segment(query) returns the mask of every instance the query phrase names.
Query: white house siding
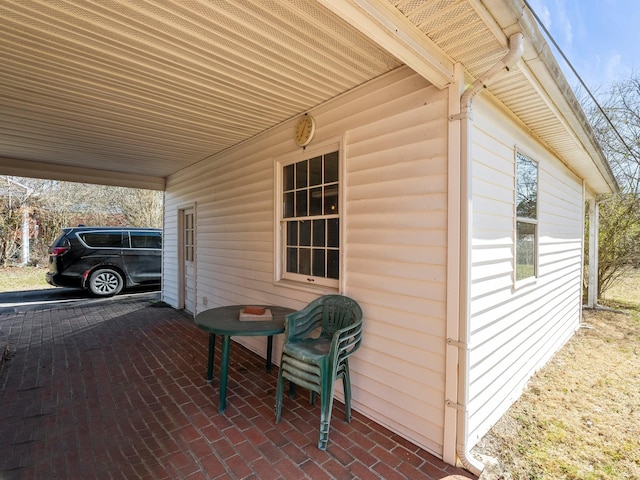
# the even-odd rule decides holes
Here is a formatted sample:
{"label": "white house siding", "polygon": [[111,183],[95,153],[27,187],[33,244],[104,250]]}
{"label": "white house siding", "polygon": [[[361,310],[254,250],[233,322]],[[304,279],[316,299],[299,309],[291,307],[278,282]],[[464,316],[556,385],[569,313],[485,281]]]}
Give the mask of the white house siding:
{"label": "white house siding", "polygon": [[[346,215],[343,219],[344,267],[344,292],[361,303],[365,314],[364,343],[351,362],[354,408],[417,444],[441,456],[443,434],[446,255],[446,171],[447,92],[436,89],[407,69],[399,69],[312,111],[318,125],[313,145],[333,137],[344,140],[345,176],[342,180]],[[273,303],[298,309],[323,292],[294,288],[274,283],[274,162],[296,150],[292,138],[293,120],[227,153],[204,161],[167,179],[166,195],[164,300],[175,306],[178,298],[176,273],[177,211],[182,205],[197,204],[197,312],[220,304]],[[263,355],[266,342],[264,338],[238,339],[249,348]],[[279,359],[281,339],[275,342],[274,359]]]}
{"label": "white house siding", "polygon": [[415,101],[402,111],[393,112],[383,106],[389,113],[387,117],[351,130],[348,134],[347,243],[347,293],[355,298],[364,300],[367,324],[365,346],[353,363],[361,373],[354,382],[358,405],[364,413],[441,456],[443,432],[445,317],[447,198],[446,129],[447,95],[432,88],[415,96]]}
{"label": "white house siding", "polygon": [[[581,316],[581,276],[583,220],[583,197],[581,181],[547,150],[508,116],[487,101],[479,98],[474,105],[473,154],[473,220],[470,340],[470,412],[469,429],[471,446],[484,435],[521,393],[528,380],[572,335],[578,327]],[[514,146],[539,164],[538,208],[539,262],[538,278],[533,282],[513,287],[515,210],[514,199],[515,177],[515,163]]]}

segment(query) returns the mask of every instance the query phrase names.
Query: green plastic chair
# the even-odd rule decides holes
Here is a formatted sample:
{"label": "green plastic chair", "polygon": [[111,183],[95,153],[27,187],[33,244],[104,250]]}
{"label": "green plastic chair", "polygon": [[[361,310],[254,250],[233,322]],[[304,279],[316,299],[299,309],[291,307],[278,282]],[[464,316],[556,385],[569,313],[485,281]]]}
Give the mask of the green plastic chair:
{"label": "green plastic chair", "polygon": [[276,393],[276,424],[280,421],[285,378],[291,382],[291,395],[295,384],[310,390],[310,403],[315,405],[316,393],[321,395],[321,411],[319,449],[326,450],[333,402],[335,380],[342,378],[344,390],[346,421],[351,422],[351,390],[348,357],[360,347],[362,336],[362,309],[353,299],[339,295],[326,295],[313,301],[302,310],[287,315],[285,322],[285,337],[278,377]]}

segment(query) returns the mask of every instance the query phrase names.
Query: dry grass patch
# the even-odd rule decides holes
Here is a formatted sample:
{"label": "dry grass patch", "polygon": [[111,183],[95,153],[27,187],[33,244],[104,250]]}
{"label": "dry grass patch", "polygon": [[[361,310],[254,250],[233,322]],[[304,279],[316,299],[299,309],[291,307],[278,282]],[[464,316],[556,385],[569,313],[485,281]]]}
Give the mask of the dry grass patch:
{"label": "dry grass patch", "polygon": [[[615,305],[624,305],[625,312],[596,310],[584,312],[584,325],[567,345],[533,378],[524,394],[480,443],[475,451],[496,457],[503,463],[506,472],[504,478],[517,480],[546,479],[640,479],[640,272],[636,271],[619,290],[622,297]],[[610,298],[614,299],[614,292],[610,292]]]}
{"label": "dry grass patch", "polygon": [[630,271],[622,280],[607,291],[604,296],[604,302],[608,305],[623,308],[627,308],[636,311],[640,310],[640,268]]}

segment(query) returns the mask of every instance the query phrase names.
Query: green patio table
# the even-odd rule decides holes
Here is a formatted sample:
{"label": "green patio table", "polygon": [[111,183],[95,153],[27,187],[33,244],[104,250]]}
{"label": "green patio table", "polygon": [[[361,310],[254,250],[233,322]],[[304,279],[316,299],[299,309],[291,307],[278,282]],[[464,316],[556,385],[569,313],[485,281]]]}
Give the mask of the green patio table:
{"label": "green patio table", "polygon": [[196,315],[195,320],[196,325],[203,330],[209,332],[209,346],[207,372],[207,381],[211,384],[213,377],[213,366],[216,335],[222,335],[222,346],[219,403],[219,412],[224,413],[226,406],[226,394],[228,374],[230,347],[230,337],[235,336],[267,336],[267,353],[266,366],[268,372],[271,368],[272,361],[273,335],[284,333],[284,323],[286,315],[295,311],[285,307],[266,305],[260,307],[271,310],[272,320],[261,320],[239,321],[240,313],[246,305],[233,305],[231,306],[219,307],[206,310]]}

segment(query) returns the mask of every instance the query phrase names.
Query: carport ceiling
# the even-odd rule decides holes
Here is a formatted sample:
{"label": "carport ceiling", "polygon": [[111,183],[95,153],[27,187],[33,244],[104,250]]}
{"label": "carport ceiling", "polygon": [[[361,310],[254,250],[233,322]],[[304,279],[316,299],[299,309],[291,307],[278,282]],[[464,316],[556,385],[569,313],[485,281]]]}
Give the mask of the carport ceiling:
{"label": "carport ceiling", "polygon": [[313,0],[281,1],[152,1],[3,0],[0,6],[1,25],[0,108],[0,173],[17,174],[10,166],[33,167],[33,172],[42,176],[67,176],[64,172],[104,170],[144,182],[144,177],[162,178],[250,138],[341,93],[399,66],[400,62]]}

